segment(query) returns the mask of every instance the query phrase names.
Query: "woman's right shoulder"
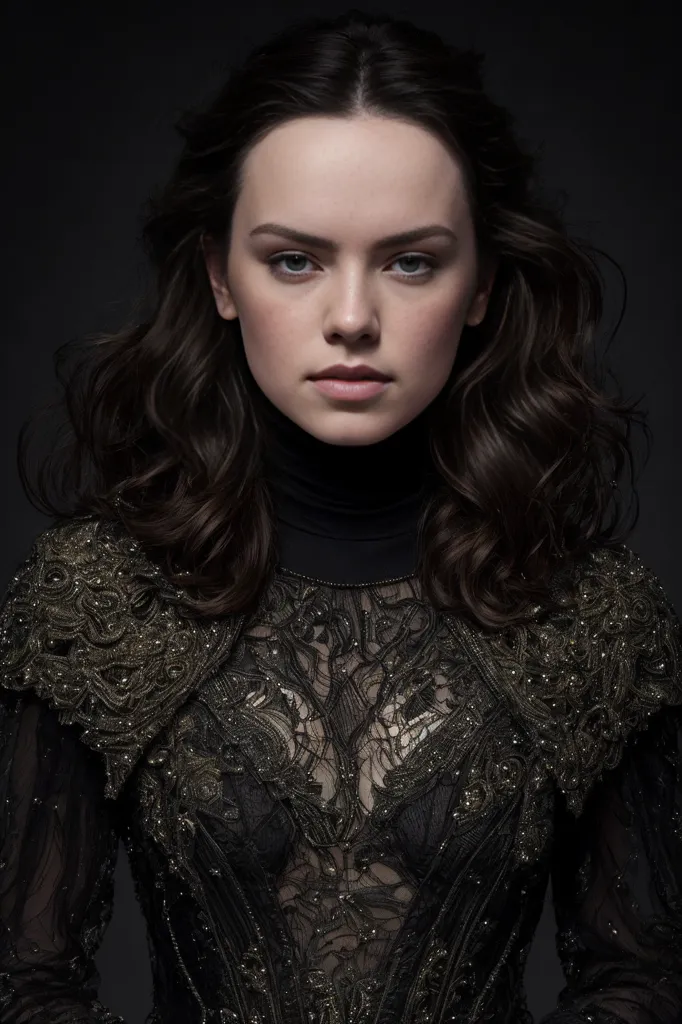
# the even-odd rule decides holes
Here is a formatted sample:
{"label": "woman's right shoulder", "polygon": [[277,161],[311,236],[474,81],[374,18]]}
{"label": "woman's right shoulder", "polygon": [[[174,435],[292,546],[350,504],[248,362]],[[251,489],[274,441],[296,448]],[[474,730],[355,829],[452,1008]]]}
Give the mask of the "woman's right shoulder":
{"label": "woman's right shoulder", "polygon": [[20,665],[28,667],[32,653],[56,654],[79,637],[83,645],[97,643],[113,649],[119,629],[137,618],[142,620],[149,609],[150,597],[172,597],[171,590],[158,568],[144,554],[137,540],[118,522],[95,515],[56,521],[38,534],[6,584],[0,605],[0,661],[4,682]]}
{"label": "woman's right shoulder", "polygon": [[8,590],[14,590],[27,576],[33,576],[49,563],[56,568],[62,563],[73,570],[86,569],[98,561],[105,561],[113,555],[135,554],[137,543],[123,528],[121,524],[93,514],[79,517],[57,520],[37,534],[30,546],[27,555],[20,561],[8,585]]}
{"label": "woman's right shoulder", "polygon": [[13,623],[16,642],[16,631],[23,621],[33,620],[34,628],[45,614],[49,614],[54,624],[66,625],[69,617],[82,615],[87,593],[110,586],[117,590],[129,579],[134,577],[142,562],[146,570],[149,566],[136,541],[116,522],[94,515],[55,521],[35,537],[28,550],[15,564],[15,568],[4,589],[0,606],[0,644],[6,644],[9,621]]}
{"label": "woman's right shoulder", "polygon": [[139,544],[118,522],[94,516],[57,522],[40,533],[10,579],[0,606],[0,690],[36,695],[49,703],[64,724],[78,723],[82,728],[82,740],[104,755],[107,773],[107,795],[116,795],[148,742],[220,659],[228,653],[236,628],[213,628],[179,614],[178,593],[143,552]]}
{"label": "woman's right shoulder", "polygon": [[137,543],[116,523],[95,515],[56,521],[37,535],[22,558],[18,559],[13,573],[6,583],[0,604],[0,676],[3,684],[15,689],[29,687],[38,663],[46,670],[58,665],[68,655],[71,662],[76,655],[75,646],[83,647],[88,640],[104,640],[103,631],[109,634],[113,647],[112,612],[130,602],[130,590],[138,568],[135,564],[141,557]]}
{"label": "woman's right shoulder", "polygon": [[165,581],[157,566],[152,563],[144,553],[138,541],[128,532],[120,521],[93,514],[57,520],[36,535],[23,559],[18,559],[13,573],[6,585],[2,599],[2,606],[19,596],[27,596],[30,591],[35,600],[59,600],[62,605],[78,600],[81,587],[85,582],[99,588],[107,583],[119,587],[129,581],[142,578],[155,582],[163,590]]}

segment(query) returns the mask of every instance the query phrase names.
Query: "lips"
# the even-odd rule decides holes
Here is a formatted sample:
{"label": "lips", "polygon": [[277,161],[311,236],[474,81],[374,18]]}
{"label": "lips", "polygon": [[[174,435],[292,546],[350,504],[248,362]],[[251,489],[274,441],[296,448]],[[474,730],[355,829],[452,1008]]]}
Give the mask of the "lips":
{"label": "lips", "polygon": [[311,376],[311,380],[330,379],[336,379],[353,381],[366,380],[370,380],[384,382],[390,381],[391,377],[378,370],[373,367],[362,364],[354,366],[348,366],[341,364],[335,364]]}
{"label": "lips", "polygon": [[370,379],[345,379],[337,377],[322,377],[312,381],[315,388],[322,394],[329,398],[346,402],[352,402],[374,398],[384,392],[388,386],[388,382]]}

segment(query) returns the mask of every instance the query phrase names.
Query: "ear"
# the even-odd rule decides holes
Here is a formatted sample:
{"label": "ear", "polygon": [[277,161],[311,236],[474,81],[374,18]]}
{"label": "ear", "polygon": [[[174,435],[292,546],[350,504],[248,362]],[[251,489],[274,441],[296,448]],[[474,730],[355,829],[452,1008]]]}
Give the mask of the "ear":
{"label": "ear", "polygon": [[499,260],[495,258],[490,258],[486,262],[482,273],[479,278],[479,283],[470,305],[467,316],[466,323],[471,326],[476,326],[481,323],[486,313],[489,299],[496,276]]}
{"label": "ear", "polygon": [[230,293],[227,287],[226,278],[226,257],[223,246],[219,245],[214,238],[204,233],[201,237],[201,246],[208,276],[218,312],[221,317],[227,320],[237,318],[238,314]]}

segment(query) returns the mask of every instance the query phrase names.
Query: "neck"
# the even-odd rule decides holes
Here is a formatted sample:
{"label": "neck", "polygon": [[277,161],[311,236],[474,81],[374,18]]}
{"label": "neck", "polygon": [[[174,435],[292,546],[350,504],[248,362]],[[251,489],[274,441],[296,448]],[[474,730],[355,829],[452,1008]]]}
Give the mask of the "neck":
{"label": "neck", "polygon": [[265,428],[265,474],[273,501],[279,540],[279,565],[293,571],[334,582],[365,582],[415,573],[418,522],[431,482],[427,409],[404,427],[380,442],[363,446],[334,445],[320,440],[304,430],[265,398],[262,417]]}

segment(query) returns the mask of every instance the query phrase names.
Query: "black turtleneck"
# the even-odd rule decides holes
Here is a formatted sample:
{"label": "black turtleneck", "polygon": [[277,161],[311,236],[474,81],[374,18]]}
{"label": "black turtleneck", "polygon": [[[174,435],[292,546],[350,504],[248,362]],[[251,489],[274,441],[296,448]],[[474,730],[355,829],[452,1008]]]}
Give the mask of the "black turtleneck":
{"label": "black turtleneck", "polygon": [[328,582],[362,584],[416,573],[418,521],[432,482],[428,441],[427,409],[404,427],[382,441],[365,446],[329,444],[312,436],[265,398],[262,411],[266,434],[264,470],[273,500],[278,538],[278,566]]}

